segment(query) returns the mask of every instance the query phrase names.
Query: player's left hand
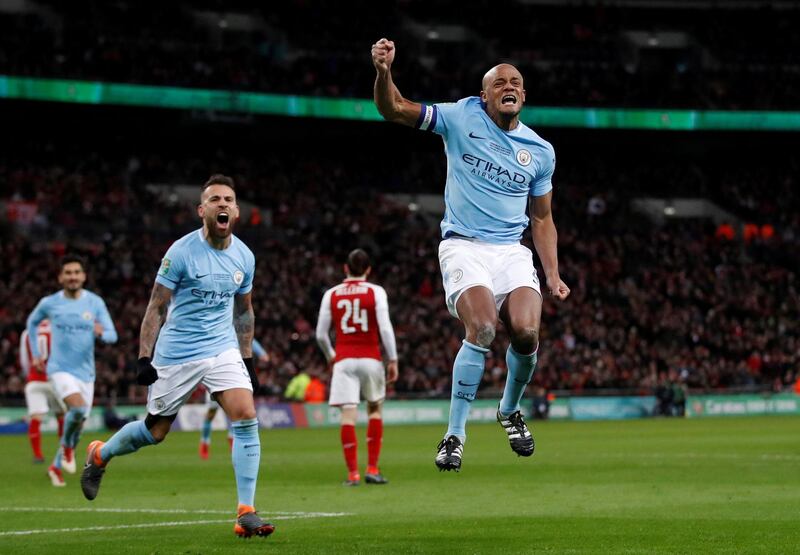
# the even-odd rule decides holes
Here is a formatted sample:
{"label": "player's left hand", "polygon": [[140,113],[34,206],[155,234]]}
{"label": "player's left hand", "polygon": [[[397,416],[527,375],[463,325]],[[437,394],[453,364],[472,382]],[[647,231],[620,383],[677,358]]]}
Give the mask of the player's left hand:
{"label": "player's left hand", "polygon": [[104,329],[101,323],[96,321],[94,323],[94,332],[96,336],[98,338],[102,336]]}
{"label": "player's left hand", "polygon": [[148,386],[158,380],[157,370],[153,366],[149,357],[142,357],[137,360],[137,375],[136,380],[138,385]]}
{"label": "player's left hand", "polygon": [[563,282],[560,277],[553,278],[547,278],[547,285],[550,295],[563,302],[569,295],[571,291],[569,287]]}
{"label": "player's left hand", "polygon": [[398,360],[393,360],[388,362],[386,368],[387,372],[386,381],[388,385],[397,381],[399,375]]}

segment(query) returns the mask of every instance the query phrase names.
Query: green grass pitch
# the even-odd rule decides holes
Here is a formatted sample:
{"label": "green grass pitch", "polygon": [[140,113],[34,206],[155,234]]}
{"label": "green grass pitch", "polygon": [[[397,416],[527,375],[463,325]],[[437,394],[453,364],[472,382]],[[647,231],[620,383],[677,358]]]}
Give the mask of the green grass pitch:
{"label": "green grass pitch", "polygon": [[[236,490],[224,434],[214,433],[211,458],[202,462],[197,455],[198,433],[173,433],[164,444],[112,461],[96,502],[83,500],[76,475],[66,475],[67,488],[52,488],[42,465],[33,466],[26,436],[0,436],[0,553],[326,553],[800,553],[800,417],[753,417],[686,420],[650,420],[594,423],[552,422],[534,424],[537,452],[530,460],[514,456],[499,425],[471,424],[461,473],[439,473],[432,462],[443,426],[386,427],[381,467],[391,482],[386,486],[341,487],[345,475],[337,430],[262,430],[261,471],[256,502],[260,512],[278,526],[270,538],[237,539],[232,532]],[[364,426],[358,426],[360,457],[365,458]],[[46,436],[43,443],[48,453],[55,449],[55,436]],[[81,440],[80,453],[94,436],[89,434]]]}

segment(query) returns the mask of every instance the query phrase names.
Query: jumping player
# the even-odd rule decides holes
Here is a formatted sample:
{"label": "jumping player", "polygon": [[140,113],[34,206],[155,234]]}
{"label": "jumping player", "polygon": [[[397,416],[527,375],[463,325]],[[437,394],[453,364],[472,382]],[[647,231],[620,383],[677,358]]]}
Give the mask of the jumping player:
{"label": "jumping player", "polygon": [[506,432],[511,447],[519,456],[532,456],[535,442],[522,416],[519,403],[536,365],[542,300],[531,252],[519,243],[529,220],[525,211],[530,207],[533,242],[544,269],[548,292],[558,300],[565,300],[571,291],[560,277],[557,256],[557,234],[551,211],[552,183],[555,159],[553,146],[518,120],[525,98],[522,75],[513,65],[499,64],[484,74],[480,96],[464,98],[455,103],[423,105],[404,99],[392,79],[391,68],[396,52],[394,43],[384,38],[372,45],[372,59],[377,75],[374,85],[374,99],[380,113],[387,120],[443,136],[448,164],[439,258],[448,310],[465,325],[466,337],[454,362],[449,427],[437,450],[435,462],[440,470],[460,470],[470,403],[474,400],[484,371],[485,356],[494,338],[498,316],[508,331],[511,341],[506,356],[508,376],[496,417]]}
{"label": "jumping player", "polygon": [[[326,291],[322,299],[316,331],[317,341],[327,360],[333,364],[329,404],[341,408],[341,424],[340,435],[348,476],[345,485],[354,486],[360,484],[355,427],[360,394],[366,399],[368,416],[367,439],[368,462],[365,475],[366,484],[385,484],[389,481],[381,474],[378,465],[383,433],[382,405],[386,392],[386,383],[393,383],[398,378],[398,363],[394,332],[390,319],[386,291],[381,287],[366,281],[372,269],[366,251],[356,249],[349,254],[344,270],[347,277],[342,283]],[[384,371],[378,339],[379,334],[389,361]],[[336,350],[331,344],[329,333],[332,322],[336,333]]]}

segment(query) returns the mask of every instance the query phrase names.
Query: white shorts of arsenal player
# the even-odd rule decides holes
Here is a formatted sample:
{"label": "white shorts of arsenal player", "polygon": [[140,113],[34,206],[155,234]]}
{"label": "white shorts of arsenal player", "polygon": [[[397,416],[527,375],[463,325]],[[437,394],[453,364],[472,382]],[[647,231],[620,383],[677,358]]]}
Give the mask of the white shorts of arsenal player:
{"label": "white shorts of arsenal player", "polygon": [[376,402],[384,399],[386,392],[385,370],[382,362],[373,358],[347,358],[334,363],[331,381],[329,404],[333,406],[356,405],[360,402],[360,393],[367,402]]}
{"label": "white shorts of arsenal player", "polygon": [[45,414],[52,410],[57,413],[63,413],[67,411],[63,402],[56,394],[50,382],[32,381],[26,384],[24,392],[29,415],[41,414]]}
{"label": "white shorts of arsenal player", "polygon": [[474,286],[483,286],[492,291],[498,311],[510,292],[521,287],[529,287],[541,295],[539,280],[533,262],[531,250],[520,244],[494,244],[467,238],[447,238],[439,244],[439,258],[445,292],[447,308],[452,315],[458,318],[456,308],[457,302],[463,292]]}

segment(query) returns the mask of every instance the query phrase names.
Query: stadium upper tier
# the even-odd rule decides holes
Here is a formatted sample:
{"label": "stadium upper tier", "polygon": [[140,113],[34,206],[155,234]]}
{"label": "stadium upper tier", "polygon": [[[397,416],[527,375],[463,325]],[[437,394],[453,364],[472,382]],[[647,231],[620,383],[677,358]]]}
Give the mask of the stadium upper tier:
{"label": "stadium upper tier", "polygon": [[482,74],[499,60],[517,64],[525,77],[529,103],[542,106],[654,107],[747,110],[800,110],[800,35],[794,32],[800,22],[800,9],[783,3],[713,3],[683,3],[672,7],[616,6],[600,2],[582,6],[503,0],[452,3],[411,0],[382,4],[379,11],[371,1],[331,3],[294,1],[284,2],[105,2],[98,0],[76,3],[30,0],[0,13],[0,74],[63,78],[369,99],[374,72],[369,57],[369,46],[382,35],[395,39],[398,50],[394,77],[407,97],[423,101],[449,101],[478,92]]}

